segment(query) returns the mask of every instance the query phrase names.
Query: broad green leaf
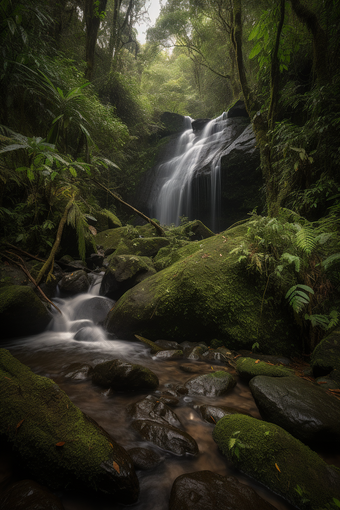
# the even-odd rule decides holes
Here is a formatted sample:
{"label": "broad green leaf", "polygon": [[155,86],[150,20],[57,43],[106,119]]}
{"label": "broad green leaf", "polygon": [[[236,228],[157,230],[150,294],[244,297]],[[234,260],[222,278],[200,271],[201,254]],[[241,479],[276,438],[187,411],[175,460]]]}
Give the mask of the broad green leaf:
{"label": "broad green leaf", "polygon": [[262,49],[262,44],[261,42],[257,42],[251,51],[249,55],[249,59],[251,59],[258,55]]}
{"label": "broad green leaf", "polygon": [[77,173],[74,167],[70,166],[69,165],[69,170],[71,174],[73,177],[77,177]]}

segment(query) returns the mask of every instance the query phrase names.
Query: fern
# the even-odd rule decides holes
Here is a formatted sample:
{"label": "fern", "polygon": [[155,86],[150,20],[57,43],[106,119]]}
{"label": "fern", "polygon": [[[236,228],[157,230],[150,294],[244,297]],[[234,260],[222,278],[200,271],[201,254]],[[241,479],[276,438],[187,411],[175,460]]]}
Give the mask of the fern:
{"label": "fern", "polygon": [[288,301],[289,305],[293,308],[294,312],[299,313],[303,309],[306,304],[309,304],[310,300],[309,294],[315,294],[312,288],[306,285],[301,284],[297,284],[289,289],[285,297]]}
{"label": "fern", "polygon": [[288,253],[284,253],[283,255],[282,253],[280,260],[289,262],[287,263],[290,264],[294,264],[295,271],[298,273],[300,270],[301,260],[299,256],[296,256]]}
{"label": "fern", "polygon": [[297,232],[296,237],[296,243],[297,247],[301,249],[308,257],[315,248],[317,244],[317,238],[315,232],[313,228],[309,226],[304,226]]}
{"label": "fern", "polygon": [[77,234],[78,248],[79,254],[82,260],[85,260],[86,254],[86,237],[88,237],[89,233],[88,223],[87,222],[84,214],[80,211],[79,206],[74,202],[68,213],[67,223],[75,229]]}
{"label": "fern", "polygon": [[326,271],[335,263],[338,262],[340,262],[340,253],[335,253],[325,259],[322,263],[323,266]]}

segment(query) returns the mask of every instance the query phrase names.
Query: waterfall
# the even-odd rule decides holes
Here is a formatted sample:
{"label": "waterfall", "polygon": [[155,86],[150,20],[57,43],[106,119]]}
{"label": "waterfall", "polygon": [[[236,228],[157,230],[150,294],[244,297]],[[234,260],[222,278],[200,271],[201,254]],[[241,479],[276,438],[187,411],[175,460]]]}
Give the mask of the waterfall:
{"label": "waterfall", "polygon": [[[226,134],[225,131],[228,125],[227,116],[225,112],[221,116],[208,122],[201,131],[193,131],[190,117],[186,117],[186,130],[179,136],[170,159],[164,161],[158,166],[155,186],[153,192],[154,199],[151,205],[152,215],[158,219],[160,223],[168,225],[172,224],[179,225],[181,216],[193,219],[193,211],[203,192],[210,207],[210,228],[216,231],[219,226],[217,220],[221,203],[220,192],[220,149]],[[193,180],[202,169],[208,177],[205,191],[193,186]]]}

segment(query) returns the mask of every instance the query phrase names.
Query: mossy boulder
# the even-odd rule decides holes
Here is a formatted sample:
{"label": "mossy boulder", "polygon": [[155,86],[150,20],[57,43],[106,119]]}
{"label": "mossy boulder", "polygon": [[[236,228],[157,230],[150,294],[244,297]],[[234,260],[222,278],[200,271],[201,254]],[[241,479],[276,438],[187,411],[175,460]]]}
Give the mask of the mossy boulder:
{"label": "mossy boulder", "polygon": [[108,296],[116,300],[128,290],[145,279],[156,273],[152,261],[149,257],[145,257],[133,255],[117,255],[109,257],[109,265],[105,272],[100,288],[100,294],[104,296]]}
{"label": "mossy boulder", "polygon": [[196,240],[200,241],[207,238],[214,236],[215,234],[199,220],[194,220],[174,229],[176,231],[182,236],[188,237],[192,241]]}
{"label": "mossy boulder", "polygon": [[157,377],[152,371],[147,368],[137,364],[132,364],[122,360],[114,359],[109,361],[96,365],[91,372],[92,382],[105,388],[111,388],[120,391],[130,391],[153,390],[157,388],[159,384],[159,381]]}
{"label": "mossy boulder", "polygon": [[311,359],[311,365],[314,377],[320,377],[329,375],[329,378],[337,383],[338,387],[340,387],[340,328],[338,327],[333,332],[328,335],[317,345],[312,354]]}
{"label": "mossy boulder", "polygon": [[299,509],[310,510],[317,510],[332,508],[333,498],[340,500],[340,470],[333,466],[329,465],[314,452],[279,426],[240,414],[224,416],[216,425],[213,432],[213,437],[219,448],[229,461],[233,462],[235,467],[285,499]]}
{"label": "mossy boulder", "polygon": [[243,379],[248,382],[254,377],[262,375],[264,376],[277,377],[285,377],[294,375],[294,371],[288,368],[278,365],[273,365],[263,361],[257,359],[246,357],[239,357],[236,362],[236,369],[239,376]]}
{"label": "mossy boulder", "polygon": [[31,288],[27,286],[22,286],[14,285],[0,288],[0,308],[1,338],[3,339],[36,334],[40,333],[45,330],[52,318],[52,316],[46,307]]}
{"label": "mossy boulder", "polygon": [[[133,339],[136,334],[155,340],[159,338],[172,340],[179,338],[183,340],[210,341],[215,338],[223,338],[225,345],[233,349],[250,349],[254,342],[259,341],[263,350],[269,354],[286,354],[291,352],[293,345],[298,346],[297,326],[291,320],[290,311],[281,305],[281,296],[276,294],[275,289],[267,289],[265,304],[263,298],[267,278],[255,277],[251,278],[239,261],[239,255],[233,250],[246,242],[247,225],[242,225],[200,242],[189,243],[189,247],[194,246],[195,251],[129,290],[120,298],[115,307],[108,315],[105,327],[122,339]],[[185,246],[180,251],[189,249]]]}
{"label": "mossy boulder", "polygon": [[159,237],[139,238],[139,237],[131,240],[127,239],[121,240],[117,248],[113,254],[113,256],[124,255],[130,254],[131,255],[143,256],[150,257],[154,257],[160,249],[170,244],[170,242],[167,238],[163,237]]}
{"label": "mossy boulder", "polygon": [[116,215],[110,211],[106,210],[101,211],[95,211],[94,216],[97,221],[91,221],[91,219],[87,219],[89,223],[94,226],[98,233],[109,229],[113,229],[122,227],[122,223]]}
{"label": "mossy boulder", "polygon": [[233,389],[236,384],[235,378],[229,373],[225,371],[215,371],[213,372],[192,377],[182,385],[177,388],[177,391],[182,394],[199,395],[210,397],[216,397],[225,394]]}
{"label": "mossy boulder", "polygon": [[58,284],[61,291],[66,293],[70,295],[73,295],[81,293],[86,293],[90,286],[90,281],[87,274],[84,270],[80,269],[70,273],[64,275]]}
{"label": "mossy boulder", "polygon": [[0,423],[0,440],[10,444],[19,458],[21,466],[38,482],[54,490],[76,487],[84,490],[88,489],[109,497],[115,502],[119,501],[126,504],[136,502],[139,492],[139,484],[130,458],[124,449],[119,445],[94,421],[77,408],[53,380],[36,375],[26,366],[21,363],[5,349],[0,349],[0,404],[1,408]]}
{"label": "mossy boulder", "polygon": [[109,249],[113,251],[117,248],[122,238],[129,237],[129,229],[126,227],[119,227],[116,228],[105,230],[99,233],[95,237],[95,241],[97,245],[102,247],[105,251]]}
{"label": "mossy boulder", "polygon": [[256,404],[263,419],[279,425],[295,437],[307,444],[340,446],[340,403],[338,399],[326,393],[324,388],[298,377],[280,377],[256,376],[250,382],[250,388]]}

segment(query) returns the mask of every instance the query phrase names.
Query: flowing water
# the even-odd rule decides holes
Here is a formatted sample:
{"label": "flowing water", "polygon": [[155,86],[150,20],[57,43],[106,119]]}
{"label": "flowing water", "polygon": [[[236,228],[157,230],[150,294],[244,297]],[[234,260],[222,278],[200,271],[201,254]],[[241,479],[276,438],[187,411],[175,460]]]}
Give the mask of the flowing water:
{"label": "flowing water", "polygon": [[202,131],[194,132],[191,126],[191,118],[186,118],[186,129],[179,138],[170,159],[161,163],[158,167],[155,188],[153,192],[154,200],[151,205],[152,215],[159,219],[160,223],[168,225],[172,224],[179,225],[181,215],[193,219],[192,215],[193,203],[195,199],[194,194],[199,194],[199,190],[193,188],[192,183],[198,169],[207,166],[209,176],[206,193],[209,202],[211,206],[209,227],[215,232],[218,227],[216,219],[220,208],[220,157],[218,152],[230,120],[224,114],[208,122]]}
{"label": "flowing water", "polygon": [[[190,456],[180,457],[164,451],[141,439],[131,427],[125,409],[127,405],[143,398],[146,394],[109,393],[94,385],[86,378],[74,380],[67,377],[69,367],[73,362],[96,364],[103,361],[118,358],[146,366],[156,373],[160,381],[160,386],[155,395],[171,385],[183,382],[191,376],[178,368],[182,361],[157,361],[150,356],[149,349],[144,344],[109,338],[103,329],[95,325],[94,321],[82,318],[82,305],[93,298],[109,301],[105,305],[111,306],[112,301],[98,297],[98,292],[100,280],[97,280],[89,293],[70,298],[56,297],[55,302],[63,312],[62,319],[57,312],[49,329],[40,335],[11,340],[2,345],[21,361],[30,367],[35,373],[52,378],[67,394],[75,405],[99,423],[119,443],[127,449],[138,446],[153,449],[162,455],[163,462],[154,469],[147,471],[138,471],[141,489],[139,501],[131,507],[135,510],[167,510],[171,487],[176,477],[182,474],[202,470],[210,470],[223,475],[235,476],[243,483],[250,485],[265,499],[269,501],[279,510],[288,510],[293,508],[283,500],[234,469],[219,452],[212,438],[213,425],[203,421],[191,406],[196,403],[214,403],[238,408],[250,413],[253,417],[261,418],[247,386],[239,380],[237,386],[228,394],[215,400],[203,397],[181,397],[179,406],[174,409],[187,431],[198,443],[199,453],[197,457]],[[66,510],[112,510],[126,508],[115,504],[109,505],[79,493],[75,494],[59,493]],[[80,328],[89,328],[93,334],[87,335],[83,341],[77,341],[75,337]],[[0,458],[0,472],[10,470],[10,466],[6,466],[6,458]],[[327,462],[340,464],[338,459],[326,458]],[[202,371],[206,365],[202,362]]]}

